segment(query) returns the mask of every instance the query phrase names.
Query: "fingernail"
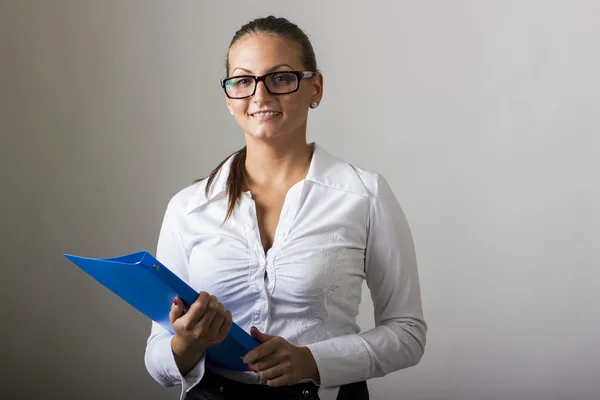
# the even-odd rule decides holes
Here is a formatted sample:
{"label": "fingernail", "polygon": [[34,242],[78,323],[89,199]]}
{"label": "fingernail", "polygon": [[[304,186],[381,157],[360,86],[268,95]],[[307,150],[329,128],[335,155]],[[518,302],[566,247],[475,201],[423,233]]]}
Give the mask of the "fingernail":
{"label": "fingernail", "polygon": [[173,302],[175,306],[176,304],[177,306],[177,298],[174,298]]}

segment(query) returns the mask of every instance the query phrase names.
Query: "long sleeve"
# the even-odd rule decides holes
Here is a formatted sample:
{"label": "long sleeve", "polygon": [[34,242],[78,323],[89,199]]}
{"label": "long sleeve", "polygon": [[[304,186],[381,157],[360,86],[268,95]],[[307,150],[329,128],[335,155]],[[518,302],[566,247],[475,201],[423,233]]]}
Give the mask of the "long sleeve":
{"label": "long sleeve", "polygon": [[[163,386],[170,387],[177,385],[182,385],[181,399],[184,399],[187,392],[200,382],[204,374],[205,362],[204,356],[186,376],[182,376],[175,362],[171,347],[171,340],[173,335],[158,324],[152,320],[151,330],[145,352],[145,367],[154,380]],[[179,199],[177,195],[169,203],[163,221],[158,240],[156,258],[182,279],[188,283],[188,259],[178,231],[180,224],[183,207],[177,203]]]}
{"label": "long sleeve", "polygon": [[389,185],[382,176],[378,176],[378,184],[370,206],[367,245],[365,256],[366,279],[374,305],[375,327],[363,333],[346,335],[308,345],[315,359],[320,375],[321,386],[334,386],[383,376],[389,373],[416,365],[424,354],[427,328],[423,315],[416,258],[412,236],[406,218]]}

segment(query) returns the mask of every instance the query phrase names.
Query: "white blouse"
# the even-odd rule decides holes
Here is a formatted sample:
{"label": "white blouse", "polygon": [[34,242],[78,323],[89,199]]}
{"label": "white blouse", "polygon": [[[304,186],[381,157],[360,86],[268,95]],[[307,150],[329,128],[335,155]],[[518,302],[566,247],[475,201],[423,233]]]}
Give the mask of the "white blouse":
{"label": "white blouse", "polygon": [[[293,186],[286,195],[272,247],[265,254],[258,229],[255,204],[249,192],[244,193],[232,216],[224,223],[228,200],[225,192],[231,159],[226,162],[212,185],[208,198],[204,196],[206,180],[187,187],[175,195],[168,204],[159,237],[156,257],[196,290],[216,295],[232,313],[234,322],[248,332],[253,325],[264,333],[282,337],[294,345],[307,347],[311,350],[320,374],[319,398],[335,400],[340,385],[382,376],[417,364],[424,353],[427,328],[423,315],[417,266],[412,236],[406,219],[389,185],[381,175],[358,168],[331,156],[315,143],[314,152],[306,178]],[[175,363],[170,346],[172,335],[153,321],[145,355],[145,365],[150,375],[163,386],[182,385],[181,399],[200,381],[208,365],[203,357],[185,377],[181,375]],[[356,321],[361,297],[362,282],[366,279],[374,305],[375,328],[361,333]],[[261,383],[256,373],[215,370],[214,372],[242,382]]]}

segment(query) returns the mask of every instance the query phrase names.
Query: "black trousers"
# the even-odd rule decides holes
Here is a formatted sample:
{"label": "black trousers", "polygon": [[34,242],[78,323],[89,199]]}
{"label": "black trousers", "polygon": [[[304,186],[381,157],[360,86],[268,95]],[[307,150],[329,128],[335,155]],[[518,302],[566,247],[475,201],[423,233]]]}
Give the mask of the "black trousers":
{"label": "black trousers", "polygon": [[[301,383],[291,386],[277,387],[273,388],[266,385],[252,384],[245,384],[230,380],[206,370],[201,382],[188,393],[185,400],[303,400],[320,400],[317,393],[318,387],[312,383]],[[369,395],[366,381],[341,386],[336,400],[369,400]]]}

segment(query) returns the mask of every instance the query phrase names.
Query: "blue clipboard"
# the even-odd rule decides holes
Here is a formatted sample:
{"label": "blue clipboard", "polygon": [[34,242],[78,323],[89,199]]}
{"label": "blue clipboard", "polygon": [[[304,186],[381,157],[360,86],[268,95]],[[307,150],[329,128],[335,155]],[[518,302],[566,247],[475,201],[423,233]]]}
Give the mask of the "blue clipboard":
{"label": "blue clipboard", "polygon": [[[65,254],[64,256],[96,280],[140,312],[163,327],[172,334],[174,333],[169,318],[169,314],[173,300],[177,295],[184,303],[185,310],[196,300],[198,293],[149,253],[145,251],[138,252],[113,258],[88,258]],[[239,371],[248,371],[248,366],[240,359],[248,352],[260,344],[238,325],[233,323],[226,339],[219,345],[208,349],[206,353],[206,363],[225,369]]]}

